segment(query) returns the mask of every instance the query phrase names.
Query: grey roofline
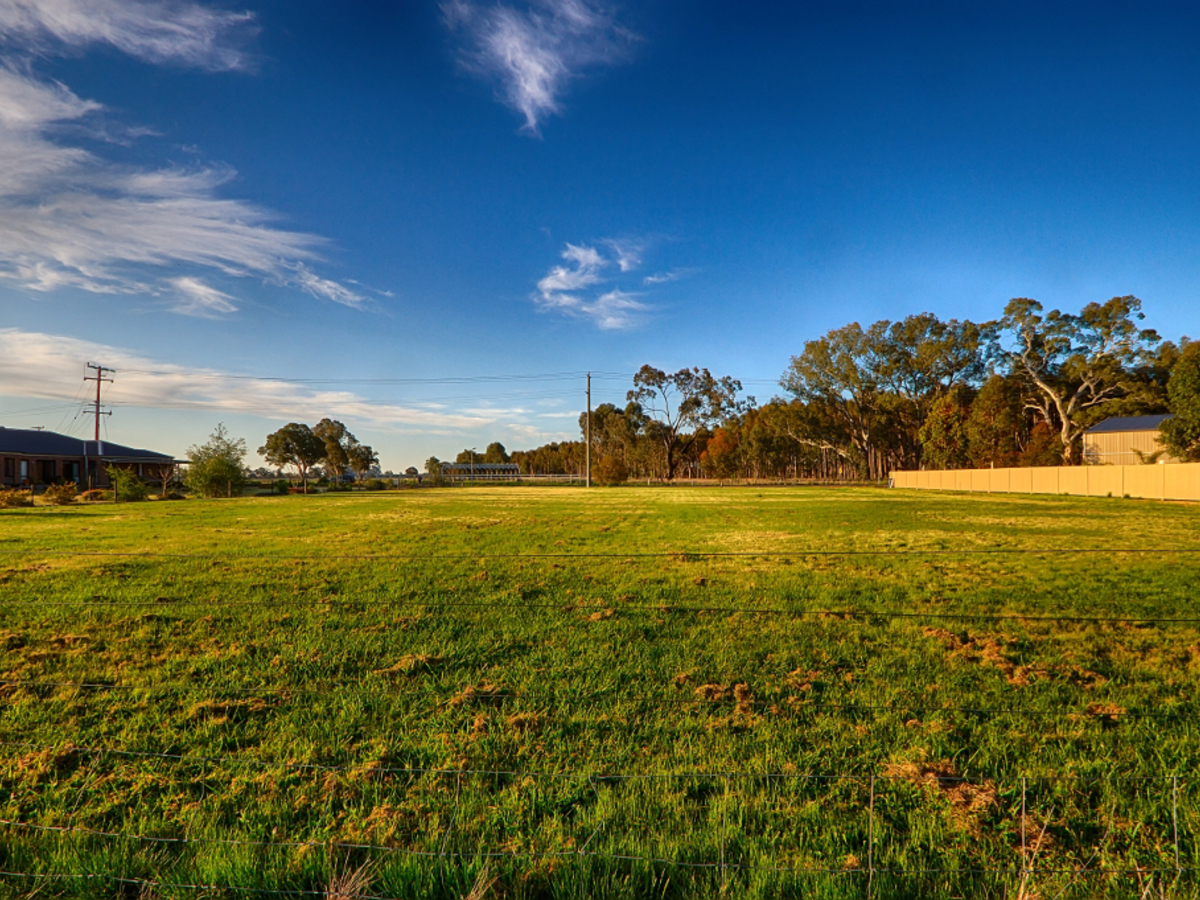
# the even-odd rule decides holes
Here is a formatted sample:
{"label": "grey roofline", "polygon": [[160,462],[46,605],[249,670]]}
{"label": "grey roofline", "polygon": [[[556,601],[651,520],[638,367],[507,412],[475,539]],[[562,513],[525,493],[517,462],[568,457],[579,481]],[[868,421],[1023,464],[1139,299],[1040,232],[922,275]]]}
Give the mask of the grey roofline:
{"label": "grey roofline", "polygon": [[1169,414],[1156,414],[1158,415],[1123,417],[1111,417],[1100,422],[1085,431],[1084,434],[1090,434],[1157,431],[1161,423],[1173,416]]}

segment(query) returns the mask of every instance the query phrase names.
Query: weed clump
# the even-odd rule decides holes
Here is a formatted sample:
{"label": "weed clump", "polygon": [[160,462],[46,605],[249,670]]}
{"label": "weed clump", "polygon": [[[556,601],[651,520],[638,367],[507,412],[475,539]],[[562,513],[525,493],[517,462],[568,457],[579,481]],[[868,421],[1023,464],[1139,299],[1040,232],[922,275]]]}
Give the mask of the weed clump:
{"label": "weed clump", "polygon": [[71,482],[49,485],[42,496],[43,500],[52,505],[69,505],[75,502],[79,492],[77,485]]}
{"label": "weed clump", "polygon": [[14,488],[10,489],[0,488],[0,509],[7,508],[16,508],[29,507],[33,506],[33,497],[31,491],[22,490]]}

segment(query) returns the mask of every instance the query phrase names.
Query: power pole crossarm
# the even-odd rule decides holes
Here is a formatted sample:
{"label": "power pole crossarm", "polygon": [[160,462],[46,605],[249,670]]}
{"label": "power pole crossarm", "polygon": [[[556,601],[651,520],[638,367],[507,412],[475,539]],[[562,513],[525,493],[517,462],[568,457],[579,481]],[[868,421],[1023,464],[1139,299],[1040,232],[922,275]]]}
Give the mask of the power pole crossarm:
{"label": "power pole crossarm", "polygon": [[100,364],[94,364],[89,362],[86,367],[97,372],[93,377],[85,375],[84,381],[96,381],[96,397],[94,403],[95,429],[95,440],[99,445],[100,435],[100,415],[111,415],[111,411],[101,412],[101,388],[102,382],[113,382],[112,378],[105,377],[103,373],[108,372],[115,374],[115,370]]}

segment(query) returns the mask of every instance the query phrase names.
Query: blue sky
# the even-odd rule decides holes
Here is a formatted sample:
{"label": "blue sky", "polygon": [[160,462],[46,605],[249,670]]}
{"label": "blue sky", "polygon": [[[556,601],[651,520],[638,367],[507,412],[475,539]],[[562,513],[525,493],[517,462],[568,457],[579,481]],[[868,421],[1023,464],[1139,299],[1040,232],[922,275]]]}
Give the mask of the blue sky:
{"label": "blue sky", "polygon": [[1199,336],[1200,13],[1194,5],[913,3],[733,4],[658,0],[622,6],[579,0],[528,3],[124,0],[0,0],[0,423],[87,431],[77,405],[88,360],[115,365],[109,438],[179,453],[224,421],[253,448],[284,421],[340,417],[394,469],[498,439],[511,449],[575,435],[584,370],[597,371],[594,401],[622,401],[629,375],[646,361],[667,369],[696,365],[740,378],[764,400],[794,353],[832,327],[930,310],[944,317],[992,319],[1013,295],[1067,309],[1129,293],[1143,298],[1148,323],[1168,337]]}

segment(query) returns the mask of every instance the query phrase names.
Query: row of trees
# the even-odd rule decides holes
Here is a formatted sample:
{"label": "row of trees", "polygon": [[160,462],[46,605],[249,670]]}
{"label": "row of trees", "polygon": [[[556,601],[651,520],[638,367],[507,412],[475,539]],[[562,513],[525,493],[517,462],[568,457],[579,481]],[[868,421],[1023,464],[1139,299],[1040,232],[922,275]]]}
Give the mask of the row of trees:
{"label": "row of trees", "polygon": [[[785,395],[758,406],[734,378],[712,376],[707,369],[684,369],[672,374],[645,365],[637,374],[623,408],[605,403],[593,411],[591,425],[593,471],[601,481],[621,481],[628,477],[673,478],[680,476],[749,477],[882,478],[892,469],[1078,464],[1081,460],[1081,436],[1086,429],[1108,417],[1173,412],[1163,430],[1163,442],[1178,459],[1200,459],[1200,343],[1162,341],[1153,330],[1141,328],[1141,301],[1129,295],[1085,306],[1079,313],[1046,312],[1038,301],[1020,297],[1008,303],[999,319],[984,323],[941,319],[926,313],[863,327],[854,322],[807,343],[779,380]],[[510,454],[526,473],[582,473],[587,447],[582,441],[551,444]],[[586,413],[579,426],[587,434]]]}
{"label": "row of trees", "polygon": [[256,451],[269,463],[280,468],[291,467],[296,470],[307,493],[309,475],[319,464],[327,477],[336,482],[349,469],[361,480],[379,461],[378,454],[368,445],[360,443],[344,424],[336,420],[325,418],[312,427],[301,423],[289,423],[266,437],[265,444]]}

